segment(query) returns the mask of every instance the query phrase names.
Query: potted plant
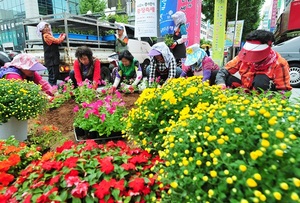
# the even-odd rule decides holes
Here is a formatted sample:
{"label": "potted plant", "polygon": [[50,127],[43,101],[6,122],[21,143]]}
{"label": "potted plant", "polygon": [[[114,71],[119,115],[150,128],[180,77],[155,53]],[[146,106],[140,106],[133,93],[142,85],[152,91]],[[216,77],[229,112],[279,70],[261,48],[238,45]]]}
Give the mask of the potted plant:
{"label": "potted plant", "polygon": [[42,112],[43,112],[46,107],[47,102],[46,97],[41,91],[41,86],[37,85],[32,82],[23,81],[19,80],[12,80],[0,79],[0,133],[1,131],[0,139],[7,139],[11,135],[15,135],[17,139],[21,140],[25,140],[27,136],[27,119],[35,117]]}
{"label": "potted plant", "polygon": [[[121,137],[121,133],[125,128],[125,122],[122,121],[123,116],[125,116],[127,112],[125,105],[123,101],[119,92],[113,95],[108,95],[100,97],[90,96],[92,93],[89,91],[81,91],[84,95],[84,92],[89,92],[89,96],[86,97],[87,100],[80,99],[81,103],[74,108],[74,112],[77,112],[74,120],[75,134],[76,140],[79,140],[93,138],[101,138],[102,140],[108,137],[114,136]],[[79,94],[75,94],[75,100],[78,101],[76,97]]]}
{"label": "potted plant", "polygon": [[105,41],[115,41],[116,39],[115,32],[116,31],[111,29],[106,31],[105,30],[104,35],[102,39]]}
{"label": "potted plant", "polygon": [[107,17],[107,21],[111,23],[115,23],[116,19],[116,15],[109,14]]}

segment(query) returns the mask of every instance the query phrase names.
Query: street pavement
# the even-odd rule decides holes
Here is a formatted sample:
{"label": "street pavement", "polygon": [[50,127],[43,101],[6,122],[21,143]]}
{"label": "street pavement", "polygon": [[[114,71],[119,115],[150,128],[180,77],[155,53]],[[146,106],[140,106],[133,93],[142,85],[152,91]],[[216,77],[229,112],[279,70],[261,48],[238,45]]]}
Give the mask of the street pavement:
{"label": "street pavement", "polygon": [[292,90],[292,94],[290,98],[290,101],[300,103],[300,88],[293,88]]}

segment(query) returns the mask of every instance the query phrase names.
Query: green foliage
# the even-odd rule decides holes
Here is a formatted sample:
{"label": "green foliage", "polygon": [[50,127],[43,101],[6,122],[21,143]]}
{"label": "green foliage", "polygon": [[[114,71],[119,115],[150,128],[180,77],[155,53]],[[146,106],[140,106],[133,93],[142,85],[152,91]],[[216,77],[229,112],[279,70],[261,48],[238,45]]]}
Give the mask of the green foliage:
{"label": "green foliage", "polygon": [[98,132],[100,136],[104,135],[109,136],[113,132],[120,132],[125,130],[126,125],[122,118],[127,112],[124,102],[123,102],[119,93],[115,93],[118,95],[106,96],[105,98],[97,100],[92,102],[86,103],[85,102],[80,105],[75,107],[74,111],[76,112],[76,116],[74,120],[74,126],[86,130],[93,132],[93,131]]}
{"label": "green foliage", "polygon": [[90,11],[93,13],[98,13],[102,12],[106,8],[107,2],[106,0],[80,0],[79,6],[81,15],[82,14],[86,14],[89,10]]}
{"label": "green foliage", "polygon": [[35,145],[40,147],[43,152],[51,149],[54,147],[62,145],[66,140],[67,138],[63,136],[61,131],[58,130],[58,128],[52,125],[42,125],[41,122],[37,121],[33,126],[29,133],[27,143],[30,145]]}
{"label": "green foliage", "polygon": [[128,18],[129,18],[127,14],[123,15],[116,15],[116,22],[124,23],[128,23]]}
{"label": "green foliage", "polygon": [[19,80],[12,80],[0,79],[0,123],[4,123],[8,121],[12,116],[19,120],[25,120],[36,117],[39,114],[43,112],[46,107],[47,100],[45,95],[41,91],[41,87],[32,82],[23,81]]}
{"label": "green foliage", "polygon": [[22,171],[17,180],[12,185],[8,193],[8,187],[0,188],[2,202],[74,202],[84,202],[88,203],[97,202],[127,202],[138,202],[142,201],[149,202],[154,199],[159,198],[159,182],[156,178],[155,172],[150,169],[161,161],[158,158],[139,148],[131,147],[124,142],[120,141],[116,142],[110,142],[104,145],[100,145],[92,141],[83,142],[76,144],[68,141],[54,152],[47,152],[41,159],[29,164],[27,168]]}
{"label": "green foliage", "polygon": [[[265,0],[254,0],[250,1],[246,0],[239,0],[238,20],[244,20],[244,24],[243,33],[242,39],[244,40],[246,35],[252,31],[257,29],[259,25],[260,20],[260,10]],[[202,3],[202,11],[208,21],[209,19],[212,24],[213,24],[214,20],[214,10],[215,0],[203,0]],[[233,21],[235,20],[236,12],[236,0],[227,0],[227,22],[229,21]]]}
{"label": "green foliage", "polygon": [[173,35],[172,34],[168,34],[164,36],[164,41],[167,46],[171,46],[174,42]]}

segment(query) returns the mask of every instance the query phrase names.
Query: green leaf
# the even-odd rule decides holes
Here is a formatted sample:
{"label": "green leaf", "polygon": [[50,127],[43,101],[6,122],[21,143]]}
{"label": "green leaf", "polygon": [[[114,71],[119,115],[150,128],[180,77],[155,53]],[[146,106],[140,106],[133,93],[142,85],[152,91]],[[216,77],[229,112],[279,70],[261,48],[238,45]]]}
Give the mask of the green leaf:
{"label": "green leaf", "polygon": [[112,194],[112,195],[116,201],[117,200],[119,199],[120,190],[117,189],[113,189]]}
{"label": "green leaf", "polygon": [[81,200],[78,198],[72,197],[72,203],[81,203]]}
{"label": "green leaf", "polygon": [[131,197],[126,197],[124,201],[124,203],[129,203],[131,199]]}
{"label": "green leaf", "polygon": [[67,199],[68,195],[68,194],[67,190],[65,190],[61,193],[60,197],[62,201],[65,201]]}
{"label": "green leaf", "polygon": [[88,196],[86,197],[85,198],[85,203],[94,203],[95,202],[93,197]]}

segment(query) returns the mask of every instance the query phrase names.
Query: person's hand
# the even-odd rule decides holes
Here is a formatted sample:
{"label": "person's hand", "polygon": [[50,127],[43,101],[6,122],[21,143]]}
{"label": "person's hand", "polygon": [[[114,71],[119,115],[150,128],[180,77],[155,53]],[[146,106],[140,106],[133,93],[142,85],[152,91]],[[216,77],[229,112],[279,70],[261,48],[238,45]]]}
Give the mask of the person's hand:
{"label": "person's hand", "polygon": [[226,89],[226,84],[218,84],[218,86],[220,86],[222,90]]}
{"label": "person's hand", "polygon": [[175,47],[175,46],[179,43],[175,42],[170,46],[170,49],[174,49]]}
{"label": "person's hand", "polygon": [[66,38],[66,34],[65,33],[61,33],[60,35],[60,39],[61,38],[65,39]]}
{"label": "person's hand", "polygon": [[115,93],[116,89],[116,87],[112,86],[109,90],[109,94],[111,94]]}
{"label": "person's hand", "polygon": [[47,96],[48,101],[51,103],[54,99],[54,97],[52,96]]}

